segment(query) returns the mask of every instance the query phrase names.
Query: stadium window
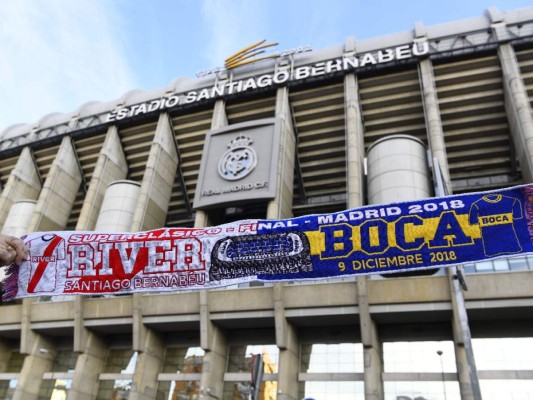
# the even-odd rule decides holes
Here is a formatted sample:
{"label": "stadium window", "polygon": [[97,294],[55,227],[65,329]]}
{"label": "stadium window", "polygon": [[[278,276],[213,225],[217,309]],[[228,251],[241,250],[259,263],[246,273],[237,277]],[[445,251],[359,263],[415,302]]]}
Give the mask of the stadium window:
{"label": "stadium window", "polygon": [[133,375],[137,359],[138,353],[134,352],[130,349],[109,349],[103,373],[99,376],[99,386],[96,400],[118,399],[127,398],[131,390]]}
{"label": "stadium window", "polygon": [[71,350],[58,350],[54,358],[54,363],[51,372],[44,373],[39,391],[38,400],[47,400],[64,399],[68,397],[68,393],[71,387],[77,359],[77,354]]}
{"label": "stadium window", "polygon": [[472,338],[473,349],[480,382],[481,393],[484,400],[517,399],[529,399],[533,391],[533,341],[533,337],[506,337],[502,338]]}
{"label": "stadium window", "polygon": [[385,400],[409,399],[460,400],[460,391],[456,368],[454,345],[452,341],[425,341],[399,342],[383,342],[384,373],[384,386]]}
{"label": "stadium window", "polygon": [[277,377],[278,368],[279,350],[277,346],[272,344],[261,344],[257,345],[234,345],[230,346],[226,373],[224,377],[224,385],[223,400],[243,399],[247,399],[251,389],[251,374],[253,362],[253,356],[257,354],[262,354],[263,358],[264,368],[263,382],[259,390],[261,399],[270,400],[275,400],[277,397]]}
{"label": "stadium window", "polygon": [[363,363],[363,348],[361,343],[301,343],[300,349],[299,398],[339,399],[364,400]]}
{"label": "stadium window", "polygon": [[0,399],[11,399],[13,396],[16,386],[17,386],[19,374],[22,368],[25,356],[19,352],[12,350],[9,355],[9,356],[1,373],[0,378]]}
{"label": "stadium window", "polygon": [[162,370],[158,376],[157,399],[171,400],[174,399],[193,399],[200,397],[200,382],[203,363],[203,359],[205,352],[199,347],[167,347],[165,351]]}

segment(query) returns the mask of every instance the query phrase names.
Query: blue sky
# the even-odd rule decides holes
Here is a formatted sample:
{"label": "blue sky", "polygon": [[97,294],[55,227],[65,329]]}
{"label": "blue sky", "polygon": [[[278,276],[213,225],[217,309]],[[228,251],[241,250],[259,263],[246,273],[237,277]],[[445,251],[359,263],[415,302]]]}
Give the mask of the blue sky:
{"label": "blue sky", "polygon": [[72,112],[88,101],[112,101],[131,89],[153,89],[165,86],[180,76],[194,78],[197,71],[222,65],[226,57],[248,45],[262,39],[279,43],[278,50],[284,50],[305,45],[318,49],[342,44],[348,36],[365,39],[413,29],[415,22],[420,21],[427,26],[468,18],[481,16],[488,7],[495,7],[503,11],[530,6],[532,0],[444,0],[440,1],[424,0],[127,0],[0,0],[0,132],[16,123],[36,123],[42,116],[54,112]]}

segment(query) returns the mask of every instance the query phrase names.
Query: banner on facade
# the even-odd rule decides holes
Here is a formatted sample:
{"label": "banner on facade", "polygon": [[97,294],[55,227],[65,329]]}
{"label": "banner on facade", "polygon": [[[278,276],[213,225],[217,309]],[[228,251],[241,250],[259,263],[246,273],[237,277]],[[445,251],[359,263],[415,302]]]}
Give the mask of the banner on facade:
{"label": "banner on facade", "polygon": [[443,267],[492,259],[533,253],[533,184],[500,190],[362,207],[332,214],[312,215],[283,220],[247,220],[208,228],[166,228],[134,233],[117,233],[66,231],[31,233],[23,238],[30,251],[30,257],[19,266],[10,266],[3,284],[4,300],[46,295],[84,295],[174,291],[220,287],[251,281],[275,281],[314,280],[374,273],[385,274]]}

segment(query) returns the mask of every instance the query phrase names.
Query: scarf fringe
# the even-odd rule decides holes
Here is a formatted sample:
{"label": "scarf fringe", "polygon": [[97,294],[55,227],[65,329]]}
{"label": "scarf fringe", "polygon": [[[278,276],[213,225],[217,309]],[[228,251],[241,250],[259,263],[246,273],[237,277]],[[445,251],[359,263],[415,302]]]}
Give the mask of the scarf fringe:
{"label": "scarf fringe", "polygon": [[14,299],[17,294],[18,288],[19,266],[14,263],[6,268],[6,276],[2,283],[2,301],[9,301]]}

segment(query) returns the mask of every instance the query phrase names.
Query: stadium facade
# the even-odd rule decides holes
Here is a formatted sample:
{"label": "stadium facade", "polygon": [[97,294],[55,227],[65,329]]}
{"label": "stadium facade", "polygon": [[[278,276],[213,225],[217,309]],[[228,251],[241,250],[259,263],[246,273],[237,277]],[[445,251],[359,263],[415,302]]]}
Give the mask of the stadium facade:
{"label": "stadium facade", "polygon": [[[491,8],[480,17],[429,27],[416,23],[412,31],[361,41],[351,38],[337,47],[320,50],[294,49],[258,62],[215,71],[198,78],[180,78],[160,90],[127,92],[122,98],[105,103],[89,102],[70,114],[49,114],[34,124],[10,126],[0,134],[0,225],[4,234],[54,230],[142,231],[162,227],[206,227],[248,218],[275,219],[343,210],[369,204],[433,196],[441,190],[457,193],[495,189],[533,181],[533,7],[504,13]],[[468,291],[461,290],[456,269],[441,270],[432,275],[392,278],[377,276],[325,282],[244,286],[205,291],[101,297],[34,298],[0,305],[0,397],[8,399],[245,399],[250,388],[252,355],[263,354],[265,366],[260,398],[269,399],[479,399],[527,399],[533,399],[533,257],[520,257],[464,266]],[[219,161],[230,144],[224,139],[237,132],[236,145],[255,140],[259,157],[269,162],[260,177],[247,182],[224,178]],[[443,180],[435,179],[438,164]]]}

